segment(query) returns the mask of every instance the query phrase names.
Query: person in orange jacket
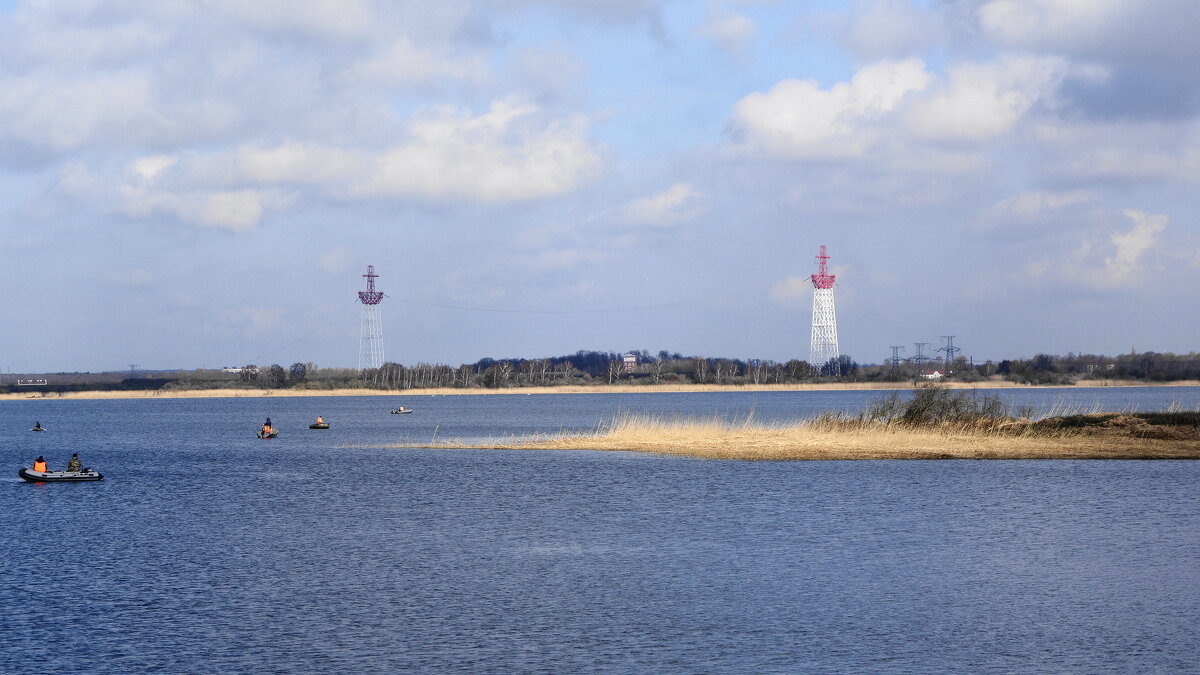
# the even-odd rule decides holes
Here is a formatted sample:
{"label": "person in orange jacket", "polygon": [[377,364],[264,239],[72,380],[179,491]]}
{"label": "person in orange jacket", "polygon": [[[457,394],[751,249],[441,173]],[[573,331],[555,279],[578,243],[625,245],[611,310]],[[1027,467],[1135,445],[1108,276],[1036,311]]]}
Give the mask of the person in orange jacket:
{"label": "person in orange jacket", "polygon": [[262,434],[264,437],[270,435],[273,431],[273,429],[270,418],[268,417],[265,422],[262,429]]}
{"label": "person in orange jacket", "polygon": [[44,472],[48,471],[47,464],[43,457],[39,456],[35,461],[33,465],[33,470],[35,471]]}

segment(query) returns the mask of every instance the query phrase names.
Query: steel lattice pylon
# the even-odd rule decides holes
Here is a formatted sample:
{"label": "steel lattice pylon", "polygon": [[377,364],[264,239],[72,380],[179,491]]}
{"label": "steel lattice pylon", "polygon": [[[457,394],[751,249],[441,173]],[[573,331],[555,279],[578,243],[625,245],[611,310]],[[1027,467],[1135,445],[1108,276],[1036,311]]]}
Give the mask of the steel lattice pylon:
{"label": "steel lattice pylon", "polygon": [[813,367],[820,369],[833,359],[835,363],[835,372],[827,374],[840,375],[840,365],[836,361],[840,355],[839,350],[835,307],[833,289],[837,276],[828,273],[826,247],[822,244],[819,257],[819,272],[811,276],[814,287],[811,342],[810,362]]}
{"label": "steel lattice pylon", "polygon": [[375,278],[379,276],[374,271],[374,266],[369,264],[367,274],[363,275],[367,280],[367,289],[358,293],[358,297],[363,306],[360,335],[360,345],[359,370],[378,368],[382,366],[384,362],[383,334],[380,307],[384,294],[375,288]]}

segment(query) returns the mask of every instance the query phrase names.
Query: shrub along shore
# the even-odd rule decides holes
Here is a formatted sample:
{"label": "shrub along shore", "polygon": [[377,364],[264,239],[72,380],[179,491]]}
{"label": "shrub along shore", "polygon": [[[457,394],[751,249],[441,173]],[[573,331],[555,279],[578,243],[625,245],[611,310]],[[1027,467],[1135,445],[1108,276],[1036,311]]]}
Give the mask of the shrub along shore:
{"label": "shrub along shore", "polygon": [[[994,395],[981,395],[939,386],[918,388],[910,399],[893,392],[857,415],[829,414],[794,424],[763,424],[750,419],[733,422],[715,419],[667,418],[626,414],[586,435],[549,435],[504,439],[486,443],[441,441],[433,447],[550,450],[605,450],[646,452],[715,459],[770,460],[923,459],[1200,459],[1200,412],[1106,413],[1063,415],[1036,420],[1016,416]],[[403,444],[392,447],[431,447],[427,444]]]}

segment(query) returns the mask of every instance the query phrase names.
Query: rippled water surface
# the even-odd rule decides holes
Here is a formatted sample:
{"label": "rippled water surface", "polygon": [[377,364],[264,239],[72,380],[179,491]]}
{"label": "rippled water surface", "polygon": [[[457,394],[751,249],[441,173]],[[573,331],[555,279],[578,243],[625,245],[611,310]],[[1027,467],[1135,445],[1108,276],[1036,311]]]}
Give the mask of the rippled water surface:
{"label": "rippled water surface", "polygon": [[[0,523],[8,537],[0,563],[0,671],[60,673],[716,672],[1197,672],[1200,662],[1200,462],[1124,461],[724,462],[621,453],[389,450],[386,442],[591,428],[620,411],[783,419],[861,406],[873,393],[816,393],[92,401],[29,400],[0,403],[0,449],[9,471],[0,481]],[[1200,404],[1200,389],[1073,390],[1069,401],[1057,389],[1005,393],[1021,405],[1152,409]],[[17,480],[16,469],[41,453],[58,469],[73,450],[107,476],[100,483],[36,485]],[[268,414],[282,431],[278,439],[258,440],[253,431]],[[327,432],[305,428],[317,413],[333,424]],[[418,409],[412,416],[387,415],[398,402]],[[30,433],[34,419],[49,431]]]}

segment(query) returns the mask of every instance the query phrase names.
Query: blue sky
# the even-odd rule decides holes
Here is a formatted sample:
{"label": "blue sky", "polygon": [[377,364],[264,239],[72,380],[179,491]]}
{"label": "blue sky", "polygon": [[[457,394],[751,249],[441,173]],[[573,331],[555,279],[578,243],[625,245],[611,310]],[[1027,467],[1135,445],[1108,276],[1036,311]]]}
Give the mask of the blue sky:
{"label": "blue sky", "polygon": [[842,352],[867,363],[890,357],[888,345],[939,344],[945,334],[975,360],[1073,352],[1195,351],[1200,245],[1195,216],[1200,172],[1199,12],[1184,0],[1012,0],[807,2],[761,1],[575,0],[166,2],[8,2],[0,4],[0,217],[5,253],[0,279],[9,327],[0,337],[0,368],[7,372],[214,367],[252,362],[357,364],[361,276],[372,263],[381,276],[386,358],[407,364],[629,349],[782,360],[808,357],[812,260],[823,243],[833,256]]}

